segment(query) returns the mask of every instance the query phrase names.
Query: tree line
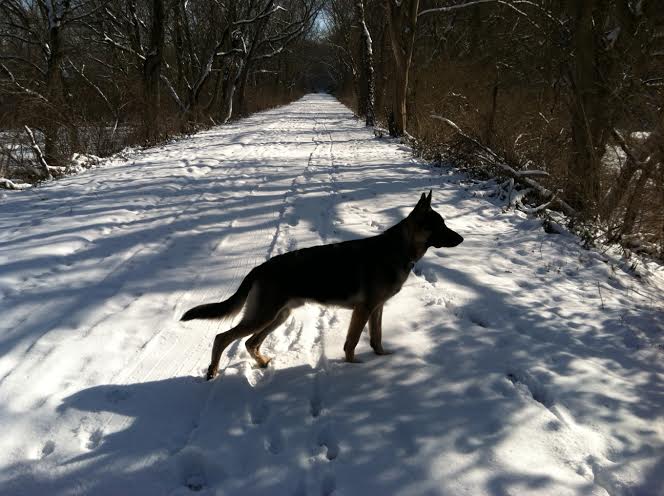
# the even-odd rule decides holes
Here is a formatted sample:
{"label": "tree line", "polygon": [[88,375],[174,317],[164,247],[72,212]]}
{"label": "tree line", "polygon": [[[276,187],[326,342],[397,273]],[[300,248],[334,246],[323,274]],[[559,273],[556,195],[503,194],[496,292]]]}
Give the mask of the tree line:
{"label": "tree line", "polygon": [[[224,123],[234,117],[291,100],[310,88],[313,76],[298,53],[312,43],[313,26],[322,4],[320,0],[105,0],[0,0],[0,170],[0,178],[8,168],[23,170],[27,180],[30,176],[47,177],[63,169],[74,153],[108,154],[130,144],[153,144],[170,135],[194,130],[201,126]],[[40,167],[20,169],[26,155]]]}
{"label": "tree line", "polygon": [[406,135],[430,158],[445,156],[472,166],[479,163],[489,166],[498,162],[517,179],[529,178],[524,186],[537,196],[539,189],[528,186],[534,175],[550,197],[547,201],[565,205],[579,224],[590,220],[601,232],[586,231],[589,239],[595,235],[662,256],[664,247],[664,10],[659,0],[330,0],[325,6],[336,93],[372,125],[375,118],[395,136]]}

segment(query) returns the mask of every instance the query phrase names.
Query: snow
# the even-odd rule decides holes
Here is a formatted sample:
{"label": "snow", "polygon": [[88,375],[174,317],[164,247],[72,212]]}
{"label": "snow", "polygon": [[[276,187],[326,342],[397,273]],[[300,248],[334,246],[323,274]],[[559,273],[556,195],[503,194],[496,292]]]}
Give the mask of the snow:
{"label": "snow", "polygon": [[[663,495],[664,482],[664,313],[661,306],[664,271],[655,264],[641,264],[635,269],[613,254],[584,250],[572,234],[545,234],[540,220],[492,203],[478,184],[450,167],[434,168],[418,162],[407,147],[391,140],[377,138],[332,97],[314,93],[292,104],[153,149],[145,150],[36,189],[4,193],[0,207],[0,479],[0,494],[217,495],[481,495]],[[275,358],[267,369],[256,369],[241,343],[234,343],[223,355],[218,379],[203,381],[214,335],[229,328],[231,322],[177,320],[188,307],[229,297],[251,267],[278,253],[315,244],[374,235],[400,220],[430,187],[435,207],[466,240],[457,249],[431,249],[384,311],[384,344],[394,355],[375,357],[364,337],[357,350],[363,364],[344,364],[342,349],[349,311],[312,305],[301,308],[263,343],[262,352]]]}

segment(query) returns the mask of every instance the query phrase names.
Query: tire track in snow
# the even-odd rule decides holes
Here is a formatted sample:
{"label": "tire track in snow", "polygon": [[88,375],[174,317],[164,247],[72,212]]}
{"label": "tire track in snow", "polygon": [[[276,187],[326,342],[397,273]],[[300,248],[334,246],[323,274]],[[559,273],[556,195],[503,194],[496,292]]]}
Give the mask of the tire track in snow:
{"label": "tire track in snow", "polygon": [[[199,364],[201,360],[206,360],[209,354],[211,339],[209,335],[212,331],[215,335],[221,327],[227,324],[228,318],[220,321],[204,321],[193,329],[183,329],[179,323],[175,323],[157,332],[144,346],[145,350],[132,371],[120,381],[120,385],[149,381],[159,377],[176,377],[185,369],[196,376],[200,376]],[[214,296],[214,300],[224,300],[234,292],[240,280],[257,261],[249,255],[237,261],[233,268],[233,276],[221,298]],[[109,414],[102,423],[103,426],[98,429],[103,432],[124,430],[131,419],[113,414]],[[215,290],[196,290],[198,284],[204,274],[198,274],[192,283],[193,290],[182,290],[176,300],[175,306],[179,307],[180,300],[185,296],[196,295],[196,304],[210,298],[204,296]],[[235,219],[227,223],[226,228],[227,234],[208,252],[204,258],[210,257],[232,238],[239,222]],[[165,330],[171,335],[171,345],[165,350],[153,350],[149,348],[151,343],[161,337]],[[268,177],[257,174],[261,179],[250,188],[247,195],[252,196],[269,181]],[[258,159],[257,152],[249,149],[250,142],[244,144],[243,155]],[[159,357],[152,363],[146,363],[146,358],[155,356]],[[229,363],[235,358],[237,353],[231,352],[228,358]],[[260,247],[261,242],[256,241],[255,246]],[[174,364],[169,367],[163,367],[163,364]],[[200,332],[200,327],[204,327],[203,333]],[[254,240],[261,240],[258,235]]]}
{"label": "tire track in snow", "polygon": [[[212,382],[199,411],[198,418],[182,446],[180,452],[188,450],[198,432],[198,427],[203,419],[213,414],[215,391],[224,387],[224,378],[228,373],[230,368],[239,369],[240,374],[244,376],[251,388],[265,388],[273,375],[275,370],[279,368],[278,360],[273,361],[267,369],[259,369],[253,366],[253,360],[244,352],[243,340],[238,340],[223,353],[219,377]],[[297,192],[296,188],[310,162],[296,173],[292,179],[286,183],[286,179],[270,178],[269,171],[267,177],[273,190],[275,184],[283,184],[284,190],[280,200],[280,208],[273,209],[268,221],[262,223],[262,228],[252,230],[252,238],[257,249],[254,257],[241,273],[242,278],[249,269],[273,255],[282,241],[288,237],[285,219],[287,209]],[[286,443],[279,424],[270,414],[272,406],[268,400],[260,400],[246,406],[246,422],[253,427],[260,426],[265,428],[264,449],[272,455],[278,455],[285,449]],[[291,316],[285,327],[292,330],[295,321]],[[209,356],[210,340],[203,343],[206,352],[204,356]],[[237,224],[255,225],[255,219],[248,219]],[[260,185],[252,195],[260,202]],[[287,171],[292,173],[292,169],[297,169],[297,165],[286,166]],[[267,251],[260,251],[259,246],[267,246]],[[264,238],[265,243],[258,242]]]}
{"label": "tire track in snow", "polygon": [[[98,288],[112,287],[112,292],[105,296],[107,306],[123,291],[123,285],[108,284],[120,272],[136,265],[137,259],[143,254],[156,251],[161,247],[166,246],[161,252],[168,252],[174,243],[174,229],[168,229],[192,210],[193,207],[197,206],[205,195],[209,193],[210,186],[203,184],[199,193],[190,200],[185,208],[177,211],[169,220],[162,230],[171,231],[165,238],[146,244],[137,244],[128,252],[123,252],[120,261],[109,269],[101,280],[97,281],[88,291],[93,291]],[[82,336],[77,335],[68,338],[74,342],[80,342],[81,338],[87,338],[99,326],[112,319],[115,314],[125,311],[138,300],[133,295],[125,295],[117,308],[108,312],[86,329]],[[29,353],[38,345],[40,340],[55,328],[59,327],[66,323],[71,317],[70,313],[62,311],[58,320],[52,322],[50,329],[39,335],[22,351],[23,356]],[[152,208],[159,210],[160,206],[167,204],[172,199],[165,194]],[[148,219],[154,215],[149,210],[144,210],[140,218],[135,221],[139,223]],[[44,362],[55,348],[48,347],[37,362]],[[0,380],[0,385],[14,373],[18,371],[19,367],[14,367],[4,376]],[[220,170],[222,179],[230,174],[233,168],[224,167]],[[125,227],[117,226],[110,232],[122,231]],[[147,346],[150,340],[157,336],[159,332],[144,344],[143,348]],[[18,325],[24,322],[32,314],[28,314]],[[179,185],[176,190],[181,190],[185,185]],[[160,164],[161,168],[157,170],[163,171],[164,166]]]}
{"label": "tire track in snow", "polygon": [[[174,310],[182,309],[182,301],[185,297],[195,305],[207,299],[207,295],[217,290],[215,289],[198,289],[204,274],[199,272],[191,283],[189,289],[179,291],[174,299]],[[241,143],[241,153],[233,155],[233,165],[227,168],[227,172],[221,179],[241,170],[248,176],[245,169],[240,169],[241,162],[248,158],[257,159],[261,158],[252,147],[257,138],[262,137],[263,133],[259,132],[257,136]],[[243,275],[242,273],[251,262],[247,259],[240,259],[233,267],[233,275],[222,296],[215,295],[213,299],[225,300],[236,289],[235,287]],[[213,247],[206,252],[202,259],[209,259],[224,246],[233,235],[238,221],[234,219],[226,223],[223,230],[225,234]],[[174,371],[177,375],[189,362],[188,358],[194,354],[198,349],[190,347],[185,353],[185,360],[179,360],[182,366]],[[264,176],[262,180],[250,186],[246,195],[251,196],[267,182]],[[206,322],[204,327],[216,329],[226,323]],[[240,198],[244,193],[240,192],[229,200]],[[181,330],[179,324],[175,324],[176,329]],[[179,344],[176,339],[173,348]],[[192,339],[194,343],[205,339],[196,340]],[[204,347],[200,344],[199,349]]]}
{"label": "tire track in snow", "polygon": [[[225,377],[232,367],[234,377],[238,374],[245,377],[249,385],[261,397],[257,399],[248,398],[244,410],[244,429],[258,429],[262,436],[263,450],[270,456],[276,457],[305,443],[309,454],[308,467],[303,475],[303,483],[317,493],[330,494],[336,486],[336,477],[331,467],[325,467],[337,458],[341,451],[326,398],[329,371],[325,351],[324,335],[329,328],[329,322],[337,318],[327,309],[320,308],[313,311],[307,311],[304,323],[295,315],[265,340],[264,349],[285,353],[284,360],[277,356],[266,370],[254,368],[240,341],[224,353],[220,377],[212,383],[196,422],[181,450],[185,453],[196,446],[198,437],[201,433],[198,426],[213,416],[218,404],[219,395],[225,390]],[[294,247],[293,230],[306,228],[298,219],[289,219],[290,207],[297,208],[310,194],[330,194],[330,190],[321,189],[317,184],[309,191],[306,187],[317,180],[316,175],[323,176],[329,181],[330,174],[329,140],[325,140],[316,121],[315,127],[314,148],[310,154],[305,167],[294,176],[283,193],[268,249],[267,257]],[[278,369],[296,366],[303,361],[309,364],[311,372],[306,374],[302,400],[307,401],[306,417],[301,420],[309,427],[294,438],[286,435],[291,417],[283,418],[278,414],[285,407],[278,393],[280,385],[270,381]],[[314,212],[317,242],[322,242],[325,225],[320,219],[320,213],[327,212],[329,206],[322,202],[317,202],[318,210]],[[238,469],[229,469],[231,473]]]}
{"label": "tire track in snow", "polygon": [[[304,333],[301,326],[299,334],[289,345],[289,349],[304,354],[306,360],[312,369],[309,387],[308,412],[309,418],[304,420],[304,425],[310,425],[308,439],[310,456],[305,467],[295,494],[332,494],[336,488],[336,478],[334,467],[330,463],[336,460],[341,451],[334,427],[334,418],[333,411],[327,401],[327,392],[330,372],[328,359],[325,353],[325,336],[330,330],[330,323],[337,320],[336,310],[328,307],[318,307],[313,328]],[[317,211],[311,212],[313,219],[313,227],[318,238],[318,244],[337,240],[334,226],[338,219],[333,210],[338,192],[335,167],[332,154],[333,140],[323,121],[317,121],[315,129],[317,133],[315,138],[317,145],[309,158],[303,179],[306,186],[312,189],[317,196]]]}
{"label": "tire track in snow", "polygon": [[[258,254],[246,268],[245,275],[253,267],[276,255],[275,251],[279,250],[282,238],[289,241],[285,251],[293,249],[294,239],[288,234],[288,226],[284,226],[285,215],[297,190],[297,183],[309,166],[308,162],[302,170],[295,174],[292,180],[285,185],[279,208],[274,209],[269,221],[264,223],[259,235],[253,239],[267,237],[269,241],[266,252],[262,254]],[[222,376],[224,370],[237,358],[241,355],[245,355],[250,360],[244,349],[244,339],[236,341],[229,346],[225,352],[227,367],[220,368]],[[259,384],[263,379],[272,375],[274,364],[266,369],[244,368],[244,374],[252,386]],[[279,183],[271,177],[270,182],[271,186]]]}

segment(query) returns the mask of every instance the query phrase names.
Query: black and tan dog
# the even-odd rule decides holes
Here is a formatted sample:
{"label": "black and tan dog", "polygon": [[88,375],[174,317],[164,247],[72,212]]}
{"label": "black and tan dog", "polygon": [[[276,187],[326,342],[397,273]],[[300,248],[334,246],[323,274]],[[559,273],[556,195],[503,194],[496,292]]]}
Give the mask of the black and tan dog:
{"label": "black and tan dog", "polygon": [[442,217],[431,208],[431,190],[428,196],[424,194],[408,217],[379,235],[368,238],[306,248],[278,255],[251,270],[233,296],[223,302],[200,305],[187,311],[180,320],[220,318],[233,315],[245,307],[241,322],[230,330],[217,335],[214,341],[211,361],[207,373],[208,380],[216,376],[222,351],[235,340],[252,335],[246,342],[246,349],[261,367],[266,367],[270,360],[259,352],[262,341],[289,317],[291,310],[309,301],[354,309],[344,346],[346,362],[356,362],[354,351],[365,325],[369,322],[370,344],[377,355],[387,354],[381,345],[383,304],[400,290],[413,266],[425,253],[429,247],[455,247],[464,240],[461,236],[447,227]]}

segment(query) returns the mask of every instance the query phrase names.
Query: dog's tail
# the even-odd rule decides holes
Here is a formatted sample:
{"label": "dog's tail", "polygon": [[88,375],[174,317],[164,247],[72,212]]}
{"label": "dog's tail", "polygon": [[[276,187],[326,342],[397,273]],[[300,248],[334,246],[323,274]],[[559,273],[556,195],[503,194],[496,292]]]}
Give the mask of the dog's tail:
{"label": "dog's tail", "polygon": [[215,303],[210,303],[197,306],[190,309],[184,313],[180,320],[185,321],[196,319],[212,319],[235,315],[243,307],[254,281],[254,270],[245,277],[237,291],[231,297],[224,301]]}

